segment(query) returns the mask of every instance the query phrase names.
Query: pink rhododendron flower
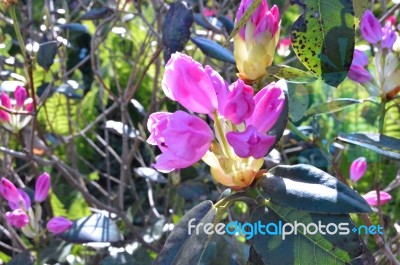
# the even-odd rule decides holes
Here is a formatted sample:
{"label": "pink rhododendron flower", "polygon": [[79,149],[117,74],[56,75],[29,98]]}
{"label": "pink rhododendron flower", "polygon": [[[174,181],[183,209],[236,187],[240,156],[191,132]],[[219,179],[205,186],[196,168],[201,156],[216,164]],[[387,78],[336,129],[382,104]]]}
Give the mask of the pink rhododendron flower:
{"label": "pink rhododendron flower", "polygon": [[396,23],[396,16],[389,16],[385,21],[385,26],[395,27]]}
{"label": "pink rhododendron flower", "polygon": [[27,93],[26,89],[21,86],[17,86],[14,92],[14,96],[16,101],[16,107],[19,108],[23,107],[26,99],[27,99]]}
{"label": "pink rhododendron flower", "polygon": [[383,35],[381,44],[382,48],[386,48],[390,50],[392,50],[393,45],[396,41],[397,37],[396,33],[392,28],[391,26],[386,26],[382,28]]}
{"label": "pink rhododendron flower", "polygon": [[207,65],[205,68],[205,70],[209,77],[213,85],[217,98],[218,107],[218,111],[219,113],[223,113],[223,112],[229,93],[228,83],[222,78],[218,72],[214,71],[211,67]]}
{"label": "pink rhododendron flower", "polygon": [[35,189],[35,202],[39,202],[39,203],[44,201],[48,195],[50,188],[51,183],[50,180],[50,175],[47,173],[45,172],[39,176],[36,182]]}
{"label": "pink rhododendron flower", "polygon": [[350,171],[350,179],[355,182],[359,180],[365,173],[367,168],[367,163],[365,157],[359,157],[351,164]]}
{"label": "pink rhododendron flower", "polygon": [[14,184],[7,179],[6,178],[2,178],[1,180],[0,187],[0,193],[3,197],[5,199],[9,202],[15,203],[19,203],[22,199],[21,195],[20,194]]}
{"label": "pink rhododendron flower", "polygon": [[21,208],[21,202],[25,211],[31,207],[31,201],[29,196],[25,191],[21,189],[17,189],[22,198],[22,201],[18,202],[13,202],[9,201],[9,205],[12,210],[15,210]]}
{"label": "pink rhododendron flower", "polygon": [[[363,196],[369,205],[374,206],[378,206],[378,198],[376,190],[373,190],[364,195]],[[392,199],[391,195],[385,192],[381,191],[380,192],[380,203],[381,205],[385,204],[391,200]]]}
{"label": "pink rhododendron flower", "polygon": [[184,168],[190,166],[199,161],[209,148],[213,139],[213,133],[208,124],[199,118],[182,111],[178,111],[174,113],[155,113],[150,115],[147,126],[151,134],[147,142],[151,144],[157,144],[162,152],[154,166],[158,170],[162,172],[169,172],[175,169]]}
{"label": "pink rhododendron flower", "polygon": [[226,118],[230,120],[235,124],[239,124],[243,122],[243,121],[251,116],[255,107],[255,102],[254,104],[253,96],[254,92],[252,87],[247,85],[241,80],[239,79],[230,86],[230,92],[227,98],[223,113]]}
{"label": "pink rhododendron flower", "polygon": [[6,108],[10,109],[12,108],[10,99],[7,93],[5,92],[4,91],[1,95],[1,102],[2,106],[4,106]]}
{"label": "pink rhododendron flower", "polygon": [[370,10],[367,10],[364,14],[361,20],[360,25],[360,29],[361,33],[365,40],[372,44],[375,44],[382,40],[382,36],[383,36],[380,23],[378,21]]}
{"label": "pink rhododendron flower", "polygon": [[64,217],[55,217],[50,220],[49,221],[46,226],[48,231],[56,235],[63,233],[71,228],[73,224],[73,222]]}
{"label": "pink rhododendron flower", "polygon": [[178,102],[186,108],[191,111],[203,114],[212,114],[217,108],[217,98],[212,81],[211,81],[210,77],[200,63],[196,62],[191,57],[181,53],[175,52],[165,66],[165,70],[162,82],[163,91],[167,97]]}
{"label": "pink rhododendron flower", "polygon": [[277,47],[277,52],[279,56],[285,57],[289,55],[290,54],[291,38],[287,37],[289,38],[283,38],[278,42]]}
{"label": "pink rhododendron flower", "polygon": [[5,215],[7,222],[13,226],[19,228],[21,228],[25,226],[29,223],[29,219],[27,214],[21,209],[17,209],[12,212],[7,212]]}
{"label": "pink rhododendron flower", "polygon": [[358,82],[362,84],[371,81],[372,77],[368,70],[364,69],[368,64],[368,55],[361,51],[356,49],[354,52],[352,64],[350,68],[348,73],[348,77],[352,80]]}

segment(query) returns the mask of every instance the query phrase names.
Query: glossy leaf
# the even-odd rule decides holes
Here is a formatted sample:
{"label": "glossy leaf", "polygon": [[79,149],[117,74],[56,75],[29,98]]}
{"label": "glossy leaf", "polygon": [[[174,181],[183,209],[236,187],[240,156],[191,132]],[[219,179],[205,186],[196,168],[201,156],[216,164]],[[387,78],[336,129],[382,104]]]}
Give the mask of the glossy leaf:
{"label": "glossy leaf", "polygon": [[212,58],[226,62],[230,63],[235,64],[235,60],[232,52],[221,45],[213,41],[203,37],[195,37],[191,38],[192,42],[196,44],[204,54]]}
{"label": "glossy leaf", "polygon": [[337,112],[352,106],[355,104],[358,104],[363,102],[363,100],[359,100],[348,98],[339,98],[341,99],[337,99],[326,102],[316,105],[312,107],[304,114],[308,116],[321,114],[333,113]]}
{"label": "glossy leaf", "polygon": [[79,23],[66,23],[68,24],[63,24],[58,26],[62,29],[65,29],[75,31],[84,33],[88,33],[88,28],[86,26]]}
{"label": "glossy leaf", "polygon": [[77,243],[102,242],[116,242],[122,240],[123,238],[115,222],[108,217],[103,214],[96,213],[91,215],[87,217],[81,218],[73,222],[73,226],[69,230],[64,233],[60,235],[60,238],[68,242]]}
{"label": "glossy leaf", "polygon": [[[310,213],[276,205],[272,203],[268,206],[268,210],[263,207],[259,207],[254,210],[252,214],[250,223],[275,224],[278,226],[288,223],[293,224],[296,222],[305,224],[306,226],[311,223],[324,225],[335,224],[339,231],[345,234],[335,233],[332,234],[325,232],[325,236],[321,233],[312,234],[304,232],[303,228],[299,225],[297,234],[285,235],[285,240],[272,226],[268,229],[273,233],[275,230],[277,234],[267,235],[256,233],[251,242],[254,250],[259,255],[251,254],[252,264],[266,264],[271,265],[294,264],[323,264],[327,265],[368,264],[375,264],[373,256],[368,251],[356,232],[353,231],[354,225],[348,214],[330,214]],[[330,225],[330,231],[333,231],[333,225]],[[315,231],[315,228],[311,228],[310,231]],[[338,224],[342,224],[341,229]],[[344,228],[348,229],[346,233]]]}
{"label": "glossy leaf", "polygon": [[316,75],[324,80],[324,82],[332,86],[338,86],[346,77],[352,61],[355,41],[355,24],[353,6],[351,0],[334,0],[330,1],[320,0],[293,0],[291,4],[296,4],[303,8],[303,13],[295,22],[292,26],[291,31],[291,36],[293,48],[302,63]]}
{"label": "glossy leaf", "polygon": [[319,213],[339,214],[356,213],[367,213],[372,211],[367,202],[357,192],[327,173],[313,166],[302,164],[291,166],[277,166],[268,171],[267,175],[261,182],[261,186],[271,200],[276,203],[282,205],[296,209]]}
{"label": "glossy leaf", "polygon": [[105,7],[101,7],[103,8],[95,8],[91,9],[79,18],[81,19],[79,20],[95,20],[107,17],[109,13],[109,9]]}
{"label": "glossy leaf", "polygon": [[278,78],[282,78],[286,80],[286,82],[293,83],[307,83],[315,81],[317,79],[312,73],[295,68],[288,66],[281,66],[271,65],[267,70],[269,74],[274,76]]}
{"label": "glossy leaf", "polygon": [[47,42],[40,44],[37,56],[37,61],[40,66],[47,70],[49,70],[52,64],[54,63],[54,59],[57,53],[58,46],[57,41],[49,41],[51,42]]}
{"label": "glossy leaf", "polygon": [[374,151],[380,154],[395,160],[400,160],[400,139],[399,139],[376,133],[353,133],[349,134],[339,134],[338,140],[348,143],[360,146]]}
{"label": "glossy leaf", "polygon": [[186,213],[179,223],[173,230],[169,236],[164,246],[153,265],[163,265],[186,264],[198,264],[198,263],[207,244],[210,236],[206,234],[200,228],[200,233],[196,235],[193,230],[189,235],[188,231],[190,219],[196,219],[190,224],[195,225],[201,222],[201,223],[205,224],[214,222],[216,211],[211,201],[204,201],[199,204]]}
{"label": "glossy leaf", "polygon": [[228,34],[231,34],[234,28],[234,24],[233,21],[225,16],[218,16],[219,22],[220,20],[226,30]]}
{"label": "glossy leaf", "polygon": [[168,12],[166,16],[162,31],[162,40],[164,47],[164,59],[166,63],[172,54],[178,51],[182,51],[190,37],[190,28],[193,22],[193,14],[191,9],[186,2],[177,1],[177,2],[171,4]]}

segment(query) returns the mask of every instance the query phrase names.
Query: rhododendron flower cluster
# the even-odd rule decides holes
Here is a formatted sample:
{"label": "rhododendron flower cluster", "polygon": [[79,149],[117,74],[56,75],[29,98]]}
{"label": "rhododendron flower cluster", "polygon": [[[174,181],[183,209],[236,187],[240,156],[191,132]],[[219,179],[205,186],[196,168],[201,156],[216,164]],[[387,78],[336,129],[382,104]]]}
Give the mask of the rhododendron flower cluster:
{"label": "rhododendron flower cluster", "polygon": [[[12,211],[6,213],[5,217],[8,223],[15,227],[20,228],[25,235],[32,238],[39,236],[41,232],[40,223],[42,214],[42,210],[39,203],[43,202],[48,196],[51,184],[50,175],[45,172],[39,176],[36,182],[34,198],[35,204],[34,210],[32,207],[30,197],[24,190],[16,188],[14,184],[5,178],[1,178],[0,189],[0,193],[3,198],[7,200]],[[49,231],[55,234],[59,234],[66,231],[72,226],[72,222],[60,217],[55,217],[50,220],[47,226]]]}
{"label": "rhododendron flower cluster", "polygon": [[147,126],[151,134],[146,142],[160,147],[161,153],[153,167],[162,172],[169,172],[175,169],[185,168],[197,162],[201,159],[211,167],[211,172],[214,178],[223,185],[240,188],[249,186],[255,179],[257,173],[263,164],[263,158],[269,152],[276,140],[274,135],[268,135],[279,117],[285,105],[285,97],[286,83],[282,81],[270,84],[263,88],[255,95],[252,87],[246,84],[240,79],[229,85],[218,73],[208,66],[204,67],[187,55],[176,52],[167,63],[162,83],[164,93],[169,98],[178,102],[191,112],[201,114],[207,114],[214,122],[214,132],[206,122],[198,116],[182,111],[177,111],[173,113],[159,112],[150,115]]}
{"label": "rhododendron flower cluster", "polygon": [[27,92],[25,88],[21,86],[17,86],[14,92],[14,96],[15,104],[12,104],[11,100],[9,96],[6,92],[2,92],[0,96],[1,106],[9,111],[8,113],[5,109],[0,109],[0,123],[7,129],[13,132],[17,132],[28,124],[31,119],[31,115],[21,114],[17,112],[32,112],[33,110],[32,98],[28,98]]}

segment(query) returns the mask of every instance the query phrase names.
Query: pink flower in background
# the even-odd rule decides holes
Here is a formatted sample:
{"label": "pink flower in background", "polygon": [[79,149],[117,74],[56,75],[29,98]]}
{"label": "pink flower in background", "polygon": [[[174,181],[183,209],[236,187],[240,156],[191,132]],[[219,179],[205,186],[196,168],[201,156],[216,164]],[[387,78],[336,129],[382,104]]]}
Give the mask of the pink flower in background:
{"label": "pink flower in background", "polygon": [[252,87],[247,85],[241,80],[239,79],[230,86],[230,92],[227,98],[223,113],[225,117],[230,120],[235,124],[239,124],[243,122],[243,121],[251,116],[255,107],[255,102],[254,104],[253,96],[254,92]]}
{"label": "pink flower in background", "polygon": [[383,35],[381,44],[382,48],[386,48],[390,50],[392,50],[393,45],[396,41],[397,37],[396,33],[392,28],[391,26],[386,26],[382,28]]}
{"label": "pink flower in background", "polygon": [[[363,196],[369,205],[374,206],[378,206],[378,199],[377,192],[374,190],[373,190],[364,195]],[[385,192],[381,191],[380,192],[380,203],[381,205],[385,204],[391,200],[392,199],[391,195]]]}
{"label": "pink flower in background", "polygon": [[367,163],[365,157],[359,157],[351,164],[350,171],[350,179],[355,182],[356,182],[365,174],[367,167]]}
{"label": "pink flower in background", "polygon": [[14,96],[16,101],[16,107],[19,108],[23,107],[26,99],[27,99],[27,93],[26,89],[21,86],[17,86],[14,92]]}
{"label": "pink flower in background", "polygon": [[290,53],[291,42],[291,38],[287,37],[289,38],[284,38],[280,39],[280,40],[277,45],[277,52],[279,56],[285,57],[289,55]]}
{"label": "pink flower in background", "polygon": [[385,21],[385,26],[395,27],[396,23],[396,16],[389,16]]}
{"label": "pink flower in background", "polygon": [[203,114],[212,114],[217,108],[217,98],[212,81],[211,81],[210,77],[200,63],[196,62],[193,58],[181,53],[175,52],[165,66],[165,70],[162,82],[163,91],[167,97],[178,102],[186,108],[191,111]]}
{"label": "pink flower in background", "polygon": [[162,153],[158,158],[154,167],[161,172],[169,172],[175,169],[188,167],[199,161],[209,148],[213,139],[213,133],[208,124],[199,118],[182,111],[178,111],[174,113],[155,113],[150,115],[147,126],[151,134],[147,141],[149,144],[158,145]]}
{"label": "pink flower in background", "polygon": [[22,201],[18,202],[10,202],[9,200],[9,205],[12,210],[15,210],[21,208],[21,202],[25,210],[28,210],[31,206],[31,201],[29,196],[25,191],[21,189],[17,189],[22,198]]}
{"label": "pink flower in background", "polygon": [[45,172],[39,176],[36,182],[35,189],[35,202],[42,202],[47,198],[50,188],[51,183],[50,179],[50,175],[47,173]]}
{"label": "pink flower in background", "polygon": [[207,65],[205,68],[205,71],[208,75],[213,85],[217,98],[218,107],[218,111],[219,113],[223,113],[223,112],[229,92],[228,83],[222,78],[218,72],[214,71],[211,67]]}
{"label": "pink flower in background", "polygon": [[48,231],[56,235],[61,234],[65,232],[71,228],[73,224],[73,222],[64,217],[55,217],[50,220],[49,221],[46,226]]}
{"label": "pink flower in background", "polygon": [[216,12],[215,11],[208,8],[203,8],[203,14],[206,16],[215,16],[216,14]]}
{"label": "pink flower in background", "polygon": [[2,92],[1,97],[1,103],[3,107],[10,109],[12,108],[10,99],[7,93],[6,92]]}
{"label": "pink flower in background", "polygon": [[352,80],[362,84],[371,81],[372,77],[368,70],[364,69],[368,64],[368,55],[363,52],[359,50],[355,49],[354,51],[353,60],[348,73],[348,77]]}
{"label": "pink flower in background", "polygon": [[29,219],[27,214],[21,209],[17,209],[12,212],[8,212],[5,214],[7,222],[13,226],[18,228],[22,228],[28,224],[29,223]]}
{"label": "pink flower in background", "polygon": [[380,23],[378,21],[370,10],[367,10],[364,14],[361,20],[360,25],[360,29],[361,33],[365,40],[372,44],[377,44],[378,42],[382,40],[382,36],[383,36]]}
{"label": "pink flower in background", "polygon": [[0,187],[0,193],[3,197],[5,199],[9,202],[15,203],[19,203],[22,199],[21,195],[20,194],[14,184],[7,179],[6,178],[2,178],[1,180]]}

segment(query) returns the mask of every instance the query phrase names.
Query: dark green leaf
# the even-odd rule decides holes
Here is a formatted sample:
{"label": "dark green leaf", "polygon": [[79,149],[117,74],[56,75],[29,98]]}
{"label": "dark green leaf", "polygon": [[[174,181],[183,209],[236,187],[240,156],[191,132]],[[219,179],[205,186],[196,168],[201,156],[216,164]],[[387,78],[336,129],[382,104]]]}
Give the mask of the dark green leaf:
{"label": "dark green leaf", "polygon": [[85,33],[88,33],[88,30],[86,26],[79,23],[66,23],[68,24],[63,24],[59,26],[61,29],[65,29],[69,30],[74,31]]}
{"label": "dark green leaf", "polygon": [[204,20],[206,19],[207,19],[209,23],[215,27],[218,31],[221,31],[223,26],[222,22],[218,19],[214,17],[205,17],[205,19],[204,19],[200,13],[195,13],[193,14],[194,18],[194,21],[199,25],[209,30],[213,30],[213,28]]}
{"label": "dark green leaf", "polygon": [[346,77],[352,61],[355,41],[355,23],[353,7],[351,0],[333,0],[329,1],[321,0],[293,0],[291,4],[296,4],[300,6],[304,9],[303,13],[293,25],[291,29],[291,37],[294,50],[302,63],[315,74],[323,79],[325,83],[335,87],[341,83]]}
{"label": "dark green leaf", "polygon": [[307,83],[315,81],[317,79],[312,73],[288,66],[281,66],[271,65],[271,66],[267,68],[268,73],[278,78],[282,78],[291,83]]}
{"label": "dark green leaf", "polygon": [[163,265],[186,264],[197,264],[200,259],[209,239],[209,235],[205,234],[201,228],[199,231],[200,233],[196,235],[193,230],[189,235],[188,231],[190,219],[195,219],[195,221],[191,222],[191,225],[196,225],[201,222],[201,223],[205,224],[214,222],[216,211],[211,201],[204,201],[196,206],[186,213],[179,223],[173,230],[169,236],[164,246],[153,265]]}
{"label": "dark green leaf", "polygon": [[24,251],[12,258],[13,259],[6,264],[9,265],[22,265],[20,264],[27,265],[33,265],[34,263],[33,257],[31,255],[30,251]]}
{"label": "dark green leaf", "polygon": [[273,202],[296,209],[319,213],[339,214],[356,213],[367,213],[372,211],[367,202],[358,193],[329,174],[319,169],[309,165],[300,164],[292,166],[277,166],[268,171],[267,176],[262,180],[261,184],[263,189]]}
{"label": "dark green leaf", "polygon": [[212,58],[226,62],[230,63],[235,64],[235,60],[232,52],[221,45],[213,41],[203,37],[195,37],[191,38],[192,42],[196,44],[204,54]]}
{"label": "dark green leaf", "polygon": [[91,9],[79,18],[81,19],[79,20],[95,20],[107,17],[109,12],[109,9],[105,7],[101,7],[103,8],[97,8]]}
{"label": "dark green leaf", "polygon": [[[294,225],[295,222],[304,224],[306,226],[311,223],[324,225],[334,224],[337,228],[338,232],[333,234],[325,233],[317,233],[313,235],[310,233],[305,233],[303,228],[299,225],[297,234],[285,235],[285,240],[274,227],[268,229],[272,232],[276,231],[277,235],[263,235],[257,232],[252,239],[252,245],[258,254],[256,261],[260,259],[267,265],[298,264],[306,264],[345,265],[352,264],[356,265],[367,264],[375,264],[373,256],[368,251],[357,233],[353,232],[354,225],[348,215],[340,214],[335,215],[327,214],[310,213],[276,205],[270,203],[267,213],[265,207],[259,207],[254,210],[251,217],[251,223],[274,224],[278,227],[287,223]],[[334,231],[332,225],[329,231]],[[315,231],[315,228],[311,228],[310,231]],[[339,232],[346,233],[341,235]],[[345,231],[346,227],[348,232]]]}
{"label": "dark green leaf", "polygon": [[58,46],[57,41],[49,41],[51,42],[47,42],[40,44],[39,49],[37,56],[37,61],[40,66],[47,70],[49,70],[51,66],[54,62],[54,59],[57,53]]}
{"label": "dark green leaf", "polygon": [[230,33],[232,32],[234,28],[234,24],[231,19],[230,19],[225,16],[218,16],[219,21],[221,21],[228,34],[232,34]]}
{"label": "dark green leaf", "polygon": [[349,134],[339,134],[338,140],[348,143],[364,147],[374,151],[380,154],[395,160],[400,160],[400,139],[399,139],[376,133],[353,133]]}
{"label": "dark green leaf", "polygon": [[164,59],[166,63],[172,54],[178,51],[182,51],[190,37],[190,28],[193,22],[193,14],[191,9],[186,2],[177,1],[177,2],[171,4],[170,8],[166,16],[162,31],[162,40],[164,47]]}
{"label": "dark green leaf", "polygon": [[116,242],[122,240],[122,236],[115,222],[108,217],[103,214],[97,213],[87,217],[81,218],[73,222],[73,226],[69,230],[64,233],[60,235],[60,238],[68,242],[77,243],[102,242]]}
{"label": "dark green leaf", "polygon": [[336,99],[316,105],[312,107],[307,111],[305,115],[308,116],[322,114],[332,113],[337,112],[352,106],[352,105],[362,103],[363,101],[364,100],[359,100],[348,98],[339,98],[341,99]]}
{"label": "dark green leaf", "polygon": [[300,120],[305,117],[305,113],[307,110],[310,103],[310,95],[309,90],[308,90],[306,85],[300,84],[298,84],[288,83],[288,87],[289,105],[290,106],[289,111],[290,119],[295,122],[299,121]]}

